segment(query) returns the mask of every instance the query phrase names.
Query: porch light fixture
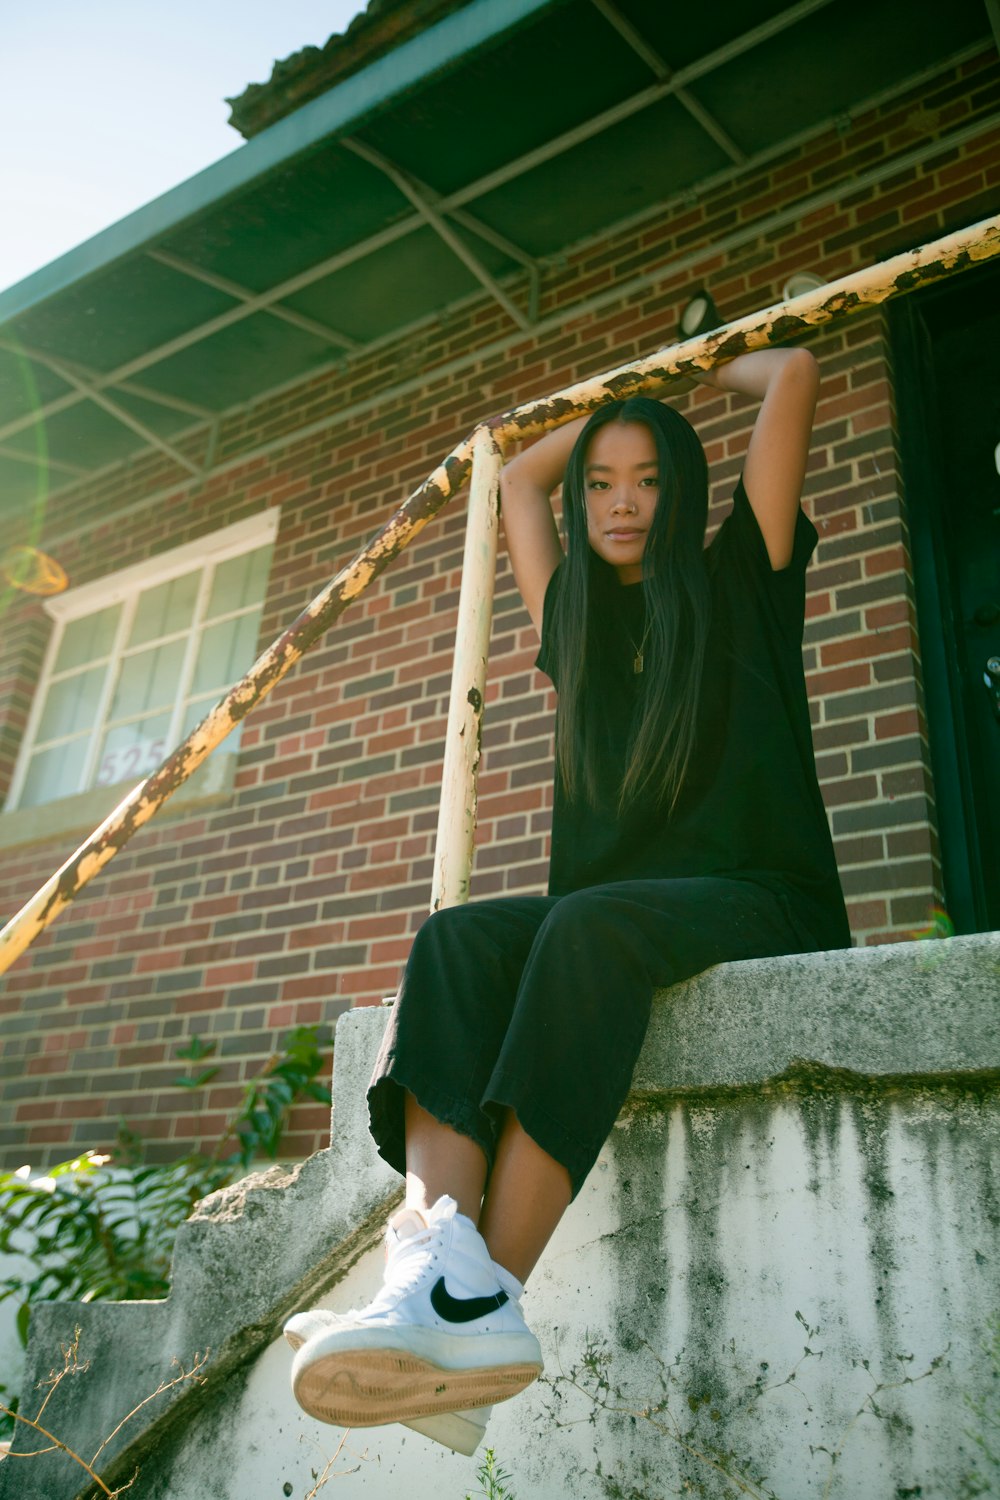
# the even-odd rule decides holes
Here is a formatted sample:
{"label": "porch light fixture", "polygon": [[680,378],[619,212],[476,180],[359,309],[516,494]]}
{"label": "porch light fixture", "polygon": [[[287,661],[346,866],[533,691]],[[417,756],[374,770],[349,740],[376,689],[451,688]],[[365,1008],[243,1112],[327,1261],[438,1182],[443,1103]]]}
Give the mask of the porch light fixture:
{"label": "porch light fixture", "polygon": [[692,294],[682,311],[678,327],[681,340],[686,340],[705,333],[721,326],[722,319],[708,291],[704,289],[699,289]]}
{"label": "porch light fixture", "polygon": [[823,278],[813,272],[804,271],[794,273],[784,284],[782,291],[782,301],[789,301],[810,291],[816,290],[826,284]]}

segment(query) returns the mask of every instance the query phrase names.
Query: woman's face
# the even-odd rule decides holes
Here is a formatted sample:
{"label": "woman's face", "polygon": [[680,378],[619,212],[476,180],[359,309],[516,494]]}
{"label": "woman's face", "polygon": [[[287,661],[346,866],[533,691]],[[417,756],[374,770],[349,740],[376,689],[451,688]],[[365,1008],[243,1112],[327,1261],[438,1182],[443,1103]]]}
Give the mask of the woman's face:
{"label": "woman's face", "polygon": [[621,582],[627,584],[641,581],[643,554],[660,493],[659,461],[652,433],[643,423],[614,421],[599,429],[590,442],[586,456],[584,474],[589,544],[598,555],[614,567]]}

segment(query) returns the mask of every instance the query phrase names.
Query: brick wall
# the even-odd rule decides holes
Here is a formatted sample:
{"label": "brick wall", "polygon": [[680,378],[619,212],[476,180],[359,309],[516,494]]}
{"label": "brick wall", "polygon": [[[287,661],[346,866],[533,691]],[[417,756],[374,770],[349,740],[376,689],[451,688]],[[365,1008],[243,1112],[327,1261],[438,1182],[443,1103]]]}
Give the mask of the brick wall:
{"label": "brick wall", "polygon": [[[219,811],[158,816],[12,969],[4,995],[0,1159],[12,1167],[107,1143],[122,1116],[164,1156],[216,1138],[244,1080],[258,1070],[283,1028],[333,1020],[342,1009],[390,994],[427,903],[465,518],[456,502],[341,621],[245,724],[234,799]],[[503,311],[485,299],[412,335],[232,414],[220,431],[215,475],[199,485],[178,485],[160,457],[135,462],[52,503],[43,540],[79,584],[278,503],[282,516],[261,637],[273,638],[477,418],[644,352],[670,334],[691,285],[707,281],[728,317],[776,301],[787,274],[806,267],[830,279],[996,209],[1000,128],[939,151],[936,138],[990,117],[1000,85],[995,54],[985,53],[912,96],[897,99],[716,192],[586,244],[544,273],[537,332],[513,334]],[[818,763],[857,943],[906,938],[942,900],[888,341],[883,314],[873,312],[811,337],[824,379],[804,502],[821,535],[810,573],[806,649]],[[553,696],[534,667],[534,635],[503,561],[497,587],[473,896],[545,888]],[[46,636],[39,605],[17,599],[4,616],[0,685],[0,775],[8,780]],[[752,403],[701,387],[677,398],[702,432],[713,473],[712,525],[725,513],[753,417]],[[0,910],[12,913],[68,854],[66,842],[8,850],[0,874]],[[178,1047],[196,1033],[218,1042],[222,1071],[196,1099],[175,1086]],[[325,1143],[325,1109],[298,1107],[285,1149],[302,1156]],[[200,454],[203,433],[185,440]]]}

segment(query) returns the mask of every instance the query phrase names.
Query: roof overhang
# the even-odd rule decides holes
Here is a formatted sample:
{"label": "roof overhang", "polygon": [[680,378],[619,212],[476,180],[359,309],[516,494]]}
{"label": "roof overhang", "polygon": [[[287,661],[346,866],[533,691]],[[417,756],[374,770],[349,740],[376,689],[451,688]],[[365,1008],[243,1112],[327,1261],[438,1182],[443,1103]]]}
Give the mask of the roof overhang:
{"label": "roof overhang", "polygon": [[212,433],[224,412],[400,335],[480,295],[493,298],[516,331],[535,324],[540,271],[571,246],[746,172],[835,123],[847,130],[853,116],[989,43],[991,26],[982,0],[918,7],[902,20],[897,0],[802,0],[779,11],[763,0],[713,7],[666,7],[661,0],[469,0],[267,128],[231,154],[0,295],[0,517],[38,516],[48,496],[153,449],[167,455],[181,477],[200,477],[211,465]]}

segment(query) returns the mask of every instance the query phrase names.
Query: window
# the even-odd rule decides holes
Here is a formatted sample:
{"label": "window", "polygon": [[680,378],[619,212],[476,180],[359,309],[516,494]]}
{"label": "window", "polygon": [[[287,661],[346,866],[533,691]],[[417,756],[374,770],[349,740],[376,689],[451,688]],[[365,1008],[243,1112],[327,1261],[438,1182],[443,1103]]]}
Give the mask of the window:
{"label": "window", "polygon": [[[35,806],[93,788],[135,781],[149,775],[254,661],[278,513],[275,509],[101,580],[45,601],[55,625],[6,808]],[[239,728],[225,741],[228,750],[237,748]]]}

